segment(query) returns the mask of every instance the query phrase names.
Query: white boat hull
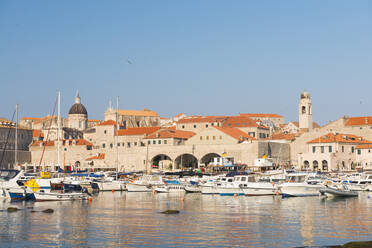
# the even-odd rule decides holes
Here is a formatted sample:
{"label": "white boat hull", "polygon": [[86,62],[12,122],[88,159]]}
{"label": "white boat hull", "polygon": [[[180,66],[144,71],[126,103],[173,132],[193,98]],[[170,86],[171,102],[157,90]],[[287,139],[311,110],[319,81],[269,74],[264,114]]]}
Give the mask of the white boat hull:
{"label": "white boat hull", "polygon": [[120,191],[124,190],[124,185],[121,183],[117,181],[111,181],[107,182],[97,182],[97,184],[99,188],[100,191]]}
{"label": "white boat hull", "polygon": [[140,184],[128,183],[126,186],[128,192],[152,192],[153,189],[151,185],[144,184]]}
{"label": "white boat hull", "polygon": [[242,189],[233,187],[217,187],[216,189],[217,193],[221,195],[222,196],[229,196],[240,195],[244,195],[244,191],[243,193]]}
{"label": "white boat hull", "polygon": [[269,183],[268,184],[264,184],[258,183],[260,184],[254,185],[253,184],[242,188],[243,191],[246,196],[252,196],[269,195],[273,195],[277,194],[278,190],[276,186]]}
{"label": "white boat hull", "polygon": [[280,186],[279,185],[280,193],[284,196],[293,196],[297,197],[310,196],[317,196],[320,194],[319,191],[319,189],[323,186],[319,185],[315,185],[291,183],[285,183]]}
{"label": "white boat hull", "polygon": [[34,192],[34,194],[36,201],[65,201],[82,200],[86,200],[88,199],[88,195],[84,193],[58,193],[46,192],[42,192],[38,191],[40,192]]}

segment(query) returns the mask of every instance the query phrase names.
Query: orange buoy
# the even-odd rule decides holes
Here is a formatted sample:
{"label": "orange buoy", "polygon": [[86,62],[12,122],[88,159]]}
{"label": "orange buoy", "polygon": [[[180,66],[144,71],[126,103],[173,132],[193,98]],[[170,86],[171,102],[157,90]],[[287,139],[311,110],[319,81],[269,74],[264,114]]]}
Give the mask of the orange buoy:
{"label": "orange buoy", "polygon": [[184,197],[183,198],[182,196],[181,201],[184,202]]}
{"label": "orange buoy", "polygon": [[92,197],[88,197],[90,198],[88,199],[90,204],[92,201]]}
{"label": "orange buoy", "polygon": [[112,193],[114,193],[114,190],[112,190]]}

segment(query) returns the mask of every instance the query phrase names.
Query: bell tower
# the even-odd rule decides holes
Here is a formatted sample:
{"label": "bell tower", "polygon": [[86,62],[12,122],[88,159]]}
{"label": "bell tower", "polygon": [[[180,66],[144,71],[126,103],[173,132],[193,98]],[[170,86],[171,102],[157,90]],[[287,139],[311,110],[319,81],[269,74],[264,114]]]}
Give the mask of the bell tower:
{"label": "bell tower", "polygon": [[305,91],[301,93],[299,107],[299,126],[300,130],[309,131],[307,132],[312,131],[313,126],[312,115],[312,107],[310,95],[308,92]]}

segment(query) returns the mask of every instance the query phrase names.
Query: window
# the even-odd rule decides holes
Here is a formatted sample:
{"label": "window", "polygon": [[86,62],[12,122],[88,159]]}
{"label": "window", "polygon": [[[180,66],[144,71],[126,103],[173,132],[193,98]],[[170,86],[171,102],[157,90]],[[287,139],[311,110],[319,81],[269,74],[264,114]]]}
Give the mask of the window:
{"label": "window", "polygon": [[186,126],[182,125],[182,129],[186,128],[184,127]]}
{"label": "window", "polygon": [[161,140],[158,140],[158,144],[161,144]]}
{"label": "window", "polygon": [[122,144],[123,148],[125,145],[124,141]]}
{"label": "window", "polygon": [[137,121],[137,127],[140,127],[140,121]]}
{"label": "window", "polygon": [[137,146],[137,142],[134,142],[134,146]]}
{"label": "window", "polygon": [[105,143],[103,143],[102,146],[102,148],[105,148]]}
{"label": "window", "polygon": [[358,149],[357,152],[358,155],[361,155],[361,149]]}
{"label": "window", "polygon": [[163,143],[166,144],[167,144],[167,140],[164,140]]}
{"label": "window", "polygon": [[127,146],[128,148],[132,145],[131,144],[130,142],[127,142]]}
{"label": "window", "polygon": [[213,140],[217,139],[215,138],[217,137],[213,136]]}
{"label": "window", "polygon": [[111,142],[110,144],[110,148],[113,148],[113,144]]}
{"label": "window", "polygon": [[156,144],[156,140],[153,140],[153,144]]}
{"label": "window", "polygon": [[354,153],[354,147],[352,145],[351,150],[351,152]]}
{"label": "window", "polygon": [[316,151],[316,147],[314,145],[312,148],[313,153],[317,152]]}
{"label": "window", "polygon": [[200,136],[200,140],[203,140],[202,136]]}
{"label": "window", "polygon": [[324,146],[321,146],[321,153],[324,153]]}
{"label": "window", "polygon": [[108,131],[104,130],[104,134],[108,133],[106,132]]}
{"label": "window", "polygon": [[329,146],[329,153],[333,152],[332,151],[332,146]]}
{"label": "window", "polygon": [[368,152],[369,153],[372,151],[369,149]]}
{"label": "window", "polygon": [[208,124],[204,125],[207,127],[205,128],[208,128]]}
{"label": "window", "polygon": [[196,125],[192,126],[195,128],[196,128]]}
{"label": "window", "polygon": [[149,146],[151,143],[150,139],[147,143],[148,143]]}
{"label": "window", "polygon": [[120,147],[120,143],[117,143],[117,146]]}
{"label": "window", "polygon": [[344,146],[342,146],[342,152],[344,152]]}
{"label": "window", "polygon": [[209,140],[209,136],[206,136],[206,140]]}

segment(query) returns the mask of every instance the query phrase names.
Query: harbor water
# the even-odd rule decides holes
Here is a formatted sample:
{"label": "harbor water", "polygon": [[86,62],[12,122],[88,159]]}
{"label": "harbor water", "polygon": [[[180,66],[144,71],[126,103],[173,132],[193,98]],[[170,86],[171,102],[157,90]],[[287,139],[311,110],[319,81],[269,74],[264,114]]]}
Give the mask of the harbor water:
{"label": "harbor water", "polygon": [[[16,202],[0,201],[0,210],[0,247],[279,247],[322,246],[342,244],[352,241],[365,240],[372,240],[372,193],[361,193],[359,197],[335,199],[316,197],[283,198],[279,196],[262,196],[258,197],[205,195],[197,194],[163,194],[116,192],[105,192],[93,196],[93,201],[53,202]],[[179,210],[178,214],[165,215],[160,212],[170,209]],[[7,207],[17,207],[18,211],[8,212]],[[48,208],[53,209],[53,213],[40,212]]]}

